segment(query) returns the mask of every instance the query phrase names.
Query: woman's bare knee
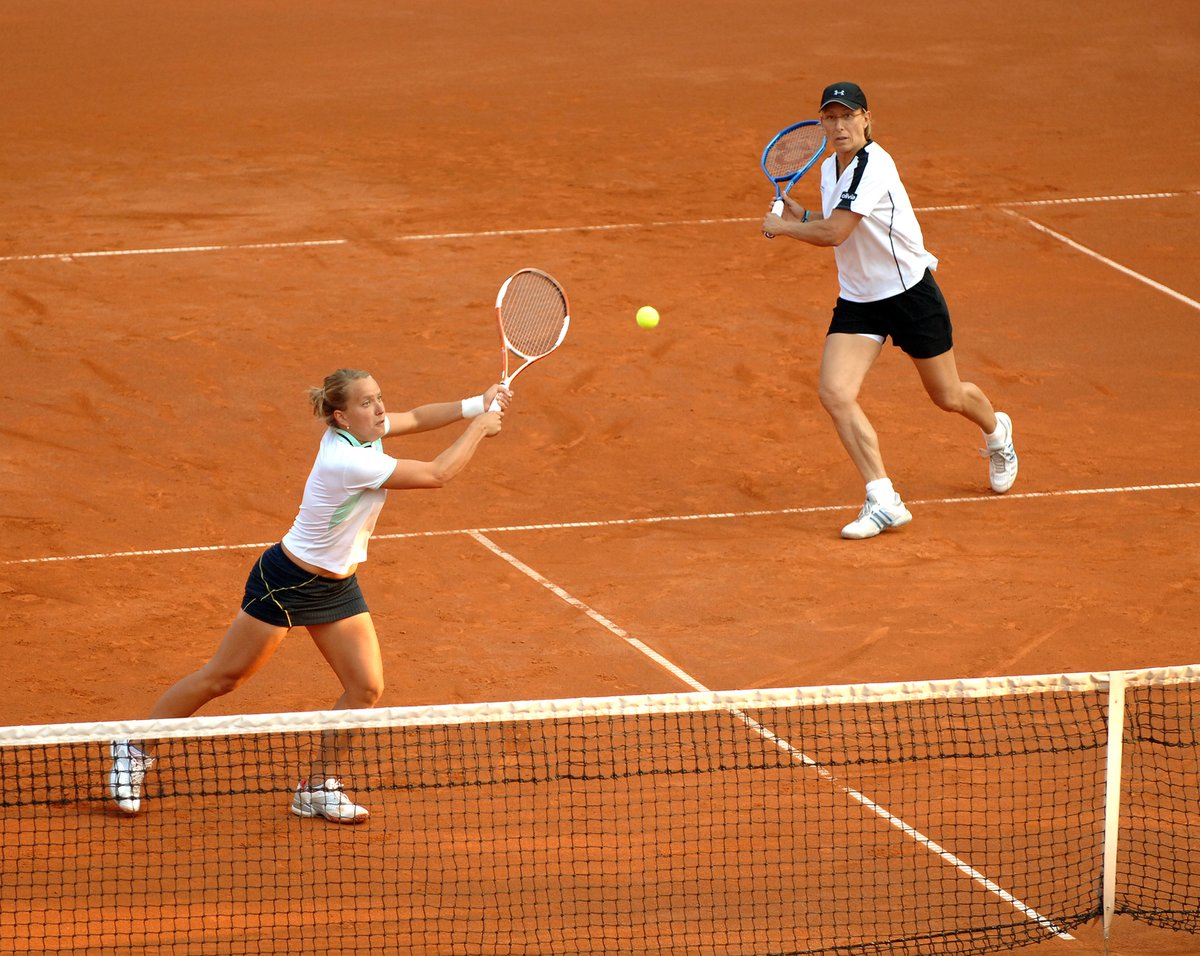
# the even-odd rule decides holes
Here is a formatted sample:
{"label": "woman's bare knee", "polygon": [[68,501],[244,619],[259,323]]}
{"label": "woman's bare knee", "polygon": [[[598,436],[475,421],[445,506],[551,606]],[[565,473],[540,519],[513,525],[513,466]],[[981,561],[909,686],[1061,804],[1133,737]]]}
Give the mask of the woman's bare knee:
{"label": "woman's bare knee", "polygon": [[245,683],[250,675],[219,671],[209,671],[201,670],[197,676],[209,699],[229,694]]}
{"label": "woman's bare knee", "polygon": [[932,390],[928,392],[930,398],[937,407],[947,412],[961,413],[964,407],[963,395],[961,389],[953,390]]}
{"label": "woman's bare knee", "polygon": [[341,707],[353,709],[368,708],[374,707],[383,696],[384,688],[382,679],[377,681],[346,688],[339,704]]}
{"label": "woman's bare knee", "polygon": [[857,401],[857,394],[850,390],[836,386],[821,384],[818,389],[818,395],[820,403],[831,417],[837,418],[848,413],[855,405]]}

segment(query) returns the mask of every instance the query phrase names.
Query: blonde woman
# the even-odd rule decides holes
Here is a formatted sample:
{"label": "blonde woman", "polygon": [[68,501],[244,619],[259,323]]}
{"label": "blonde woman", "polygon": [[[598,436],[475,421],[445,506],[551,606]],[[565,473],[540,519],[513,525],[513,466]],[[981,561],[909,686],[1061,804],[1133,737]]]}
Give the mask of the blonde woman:
{"label": "blonde woman", "polygon": [[821,210],[808,210],[787,196],[782,216],[767,214],[762,231],[835,250],[840,290],[825,342],[820,369],[819,395],[851,459],[866,484],[866,501],[857,518],[842,529],[842,537],[862,540],[908,523],[912,517],[885,471],[876,432],[857,401],[861,387],[888,337],[911,358],[929,397],[939,407],[967,418],[983,431],[991,489],[1000,494],[1010,489],[1019,471],[1010,416],[994,410],[987,396],[976,385],[960,380],[955,361],[949,310],[933,276],[939,261],[925,249],[921,229],[892,157],[872,139],[872,118],[864,91],[854,83],[845,82],[828,85],[821,95],[819,117],[833,152],[821,165]]}
{"label": "blonde woman", "polygon": [[[467,400],[423,405],[407,412],[387,413],[378,382],[366,371],[341,369],[326,377],[322,386],[309,391],[313,412],[327,423],[294,523],[284,537],[257,558],[249,574],[241,607],[209,662],[170,687],[150,710],[149,719],[188,717],[210,701],[239,687],[266,663],[292,628],[304,626],[344,688],[332,709],[373,707],[384,688],[381,655],[375,627],[356,575],[389,490],[440,489],[464,469],[483,440],[498,433],[512,393],[498,384]],[[291,811],[300,817],[320,817],[338,823],[359,823],[369,815],[344,792],[336,764],[343,737],[329,734],[292,798]],[[142,784],[155,759],[130,741],[114,741],[108,784],[110,795],[122,811],[135,814],[140,809]],[[446,427],[464,419],[469,423],[456,439],[432,461],[397,459],[383,452],[383,440]],[[500,411],[486,411],[497,397]]]}

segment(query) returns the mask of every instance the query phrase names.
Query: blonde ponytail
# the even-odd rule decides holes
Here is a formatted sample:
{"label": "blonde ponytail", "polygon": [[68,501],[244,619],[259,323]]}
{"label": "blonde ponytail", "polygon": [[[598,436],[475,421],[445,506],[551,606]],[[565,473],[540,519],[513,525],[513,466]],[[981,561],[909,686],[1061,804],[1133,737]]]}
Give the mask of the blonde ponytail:
{"label": "blonde ponytail", "polygon": [[326,376],[322,387],[310,387],[307,392],[315,417],[323,418],[329,427],[337,427],[333,412],[347,409],[349,385],[354,381],[370,377],[370,373],[362,370],[352,369],[340,369]]}

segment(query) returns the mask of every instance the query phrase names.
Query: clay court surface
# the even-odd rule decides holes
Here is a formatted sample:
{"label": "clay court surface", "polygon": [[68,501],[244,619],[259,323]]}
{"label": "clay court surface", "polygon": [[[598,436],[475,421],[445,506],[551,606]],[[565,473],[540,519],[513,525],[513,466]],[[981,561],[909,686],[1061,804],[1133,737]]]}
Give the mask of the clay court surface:
{"label": "clay court surface", "polygon": [[[572,297],[572,328],[565,347],[521,379],[503,431],[446,490],[393,494],[360,574],[384,647],[388,705],[672,692],[691,688],[578,606],[588,607],[712,690],[1090,671],[1197,663],[1200,506],[1197,219],[1200,214],[1200,16],[1183,0],[1142,8],[1106,0],[1078,9],[1032,3],[859,3],[848,20],[725,0],[672,4],[265,2],[79,3],[11,0],[0,11],[0,191],[0,665],[7,678],[0,725],[141,718],[167,684],[204,661],[235,610],[251,558],[290,526],[319,436],[303,391],[339,365],[371,369],[393,410],[479,393],[500,371],[492,304],[502,278],[526,264],[554,273]],[[859,81],[870,96],[878,140],[897,158],[953,312],[959,369],[1014,418],[1021,473],[1011,494],[991,496],[976,429],[927,402],[909,361],[889,345],[863,395],[913,523],[869,542],[843,542],[837,531],[861,506],[862,488],[816,398],[816,368],[836,284],[832,253],[758,233],[771,194],[757,159],[775,130],[814,113],[820,87],[839,78]],[[313,710],[337,698],[336,681],[300,631],[255,680],[205,713]],[[1118,920],[1113,954],[1194,953],[1198,940]],[[453,437],[448,431],[388,445],[400,457],[430,458]],[[1025,952],[1098,954],[1099,934],[1090,930]],[[638,330],[633,311],[649,302],[664,316],[656,331]],[[471,528],[535,574],[486,548]],[[796,189],[814,205],[816,179]]]}

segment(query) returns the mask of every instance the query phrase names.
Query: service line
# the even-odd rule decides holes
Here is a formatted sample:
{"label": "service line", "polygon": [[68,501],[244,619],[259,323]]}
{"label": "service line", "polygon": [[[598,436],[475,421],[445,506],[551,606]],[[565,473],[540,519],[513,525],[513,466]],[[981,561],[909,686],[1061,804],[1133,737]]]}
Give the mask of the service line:
{"label": "service line", "polygon": [[[410,532],[373,534],[372,541],[522,532],[650,525],[666,523],[774,517],[843,511],[851,512],[860,505],[823,505],[754,510],[591,520]],[[977,503],[981,502],[1004,503],[1045,498],[1200,489],[1200,482],[1175,483],[1028,492],[910,500],[905,503],[916,506]],[[272,546],[273,542],[262,542],[100,552],[0,560],[0,566],[113,559],[260,549]]]}

